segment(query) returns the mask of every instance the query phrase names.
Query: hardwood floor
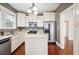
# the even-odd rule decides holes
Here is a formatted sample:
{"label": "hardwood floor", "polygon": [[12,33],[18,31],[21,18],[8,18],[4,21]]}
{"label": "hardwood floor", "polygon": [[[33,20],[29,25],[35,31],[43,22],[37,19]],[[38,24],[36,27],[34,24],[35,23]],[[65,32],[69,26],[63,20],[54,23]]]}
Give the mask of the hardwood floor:
{"label": "hardwood floor", "polygon": [[65,37],[65,49],[63,50],[68,51],[67,54],[73,54],[73,40],[68,40],[68,37]]}
{"label": "hardwood floor", "polygon": [[24,43],[14,51],[11,55],[25,55],[25,43]]}
{"label": "hardwood floor", "polygon": [[71,40],[67,40],[66,38],[65,44],[65,48],[63,50],[56,45],[56,43],[48,43],[48,55],[73,55],[73,41]]}

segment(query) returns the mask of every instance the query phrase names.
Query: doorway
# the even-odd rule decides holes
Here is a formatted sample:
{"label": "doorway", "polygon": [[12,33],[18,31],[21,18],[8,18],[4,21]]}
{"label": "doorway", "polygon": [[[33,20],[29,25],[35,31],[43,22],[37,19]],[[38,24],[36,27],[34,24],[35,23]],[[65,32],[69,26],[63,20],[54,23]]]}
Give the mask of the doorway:
{"label": "doorway", "polygon": [[69,21],[64,21],[64,36],[67,40],[69,36],[68,37],[69,29]]}
{"label": "doorway", "polygon": [[74,22],[74,18],[72,17],[74,17],[73,12],[73,5],[71,6],[67,9],[63,11],[60,15],[60,40],[61,38],[60,43],[60,47],[65,51],[63,52],[70,51],[66,53],[69,54],[71,54],[72,56],[73,52],[73,41],[74,37],[73,39],[74,32],[73,34],[74,27],[73,26]]}
{"label": "doorway", "polygon": [[73,40],[70,40],[69,35],[70,35],[69,32],[70,32],[69,29],[70,28],[69,25],[69,21],[64,21],[64,34],[65,42],[65,46],[64,51],[69,50],[67,51],[70,51],[65,53],[72,54],[73,54]]}

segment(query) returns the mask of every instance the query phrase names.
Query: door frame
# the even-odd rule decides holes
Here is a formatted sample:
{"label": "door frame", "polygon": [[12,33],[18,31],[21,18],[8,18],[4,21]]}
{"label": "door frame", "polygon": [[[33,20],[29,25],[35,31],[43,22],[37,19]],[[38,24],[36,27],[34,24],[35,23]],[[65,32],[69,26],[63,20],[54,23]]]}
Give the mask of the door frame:
{"label": "door frame", "polygon": [[[64,26],[66,23],[67,28],[66,26],[67,30],[66,28],[67,32],[66,30],[67,33],[65,34],[68,34],[63,36],[65,37],[69,37],[68,33],[69,31],[69,21],[64,21]],[[65,29],[65,25],[64,28]],[[64,31],[65,31],[65,30],[64,30]]]}
{"label": "door frame", "polygon": [[60,40],[61,38],[60,43],[56,42],[58,46],[62,49],[64,49],[65,45],[64,32],[64,24],[63,15],[69,11],[70,9],[74,8],[74,5],[72,5],[66,9],[62,12],[60,14]]}

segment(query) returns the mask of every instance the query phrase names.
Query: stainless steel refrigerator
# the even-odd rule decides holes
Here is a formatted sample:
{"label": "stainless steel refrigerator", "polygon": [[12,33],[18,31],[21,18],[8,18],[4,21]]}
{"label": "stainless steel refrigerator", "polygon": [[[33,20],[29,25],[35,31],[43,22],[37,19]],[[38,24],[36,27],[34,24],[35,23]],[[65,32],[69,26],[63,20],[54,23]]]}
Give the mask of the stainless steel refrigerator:
{"label": "stainless steel refrigerator", "polygon": [[48,33],[48,38],[49,36],[48,41],[49,42],[55,42],[55,22],[53,21],[44,21],[44,32],[47,33]]}

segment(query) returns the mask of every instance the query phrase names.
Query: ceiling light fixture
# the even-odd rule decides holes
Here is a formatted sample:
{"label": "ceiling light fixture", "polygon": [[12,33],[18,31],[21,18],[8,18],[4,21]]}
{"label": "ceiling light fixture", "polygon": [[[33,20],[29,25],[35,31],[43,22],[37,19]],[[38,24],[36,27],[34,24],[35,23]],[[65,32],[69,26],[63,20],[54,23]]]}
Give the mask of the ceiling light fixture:
{"label": "ceiling light fixture", "polygon": [[33,13],[36,15],[39,13],[36,11]]}
{"label": "ceiling light fixture", "polygon": [[27,11],[28,13],[32,13],[31,9],[28,9]]}
{"label": "ceiling light fixture", "polygon": [[30,7],[27,11],[28,13],[32,13],[36,15],[38,14],[38,10],[34,3],[32,3],[32,7]]}

